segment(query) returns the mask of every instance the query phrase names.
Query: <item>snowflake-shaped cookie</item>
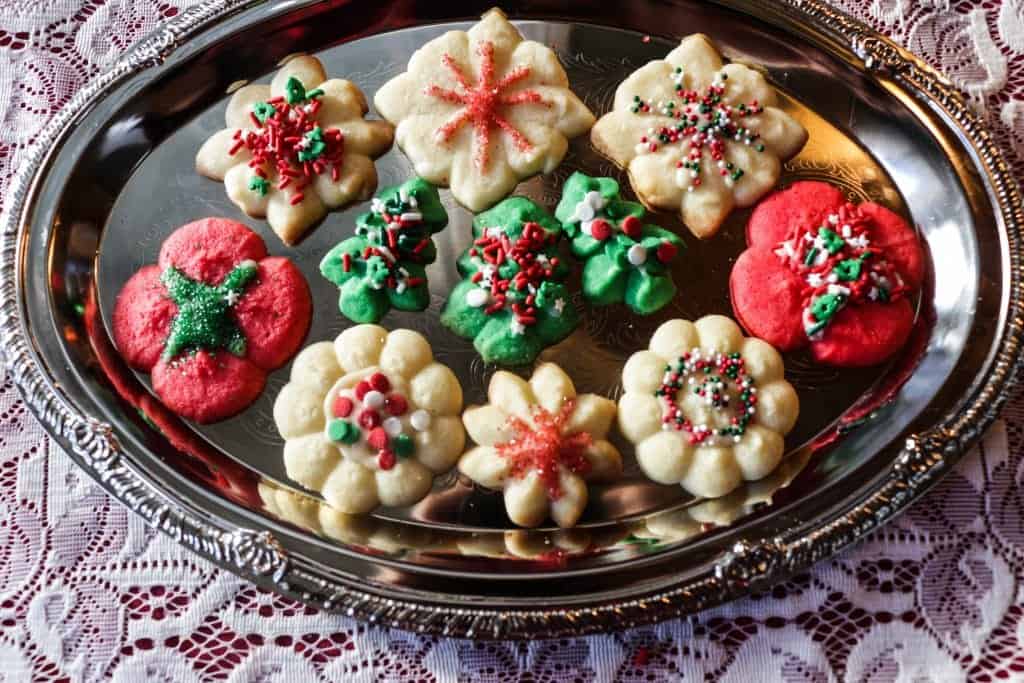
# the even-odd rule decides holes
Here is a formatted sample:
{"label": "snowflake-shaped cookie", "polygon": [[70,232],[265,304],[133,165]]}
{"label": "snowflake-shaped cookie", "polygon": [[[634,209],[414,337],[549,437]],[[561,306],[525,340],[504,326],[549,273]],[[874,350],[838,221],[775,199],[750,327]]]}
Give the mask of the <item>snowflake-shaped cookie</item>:
{"label": "snowflake-shaped cookie", "polygon": [[632,354],[623,370],[624,393],[619,402],[618,422],[621,433],[636,445],[636,458],[646,475],[659,483],[680,484],[692,495],[711,498],[725,495],[745,481],[756,481],[773,471],[784,455],[784,436],[793,428],[799,412],[798,396],[785,378],[782,357],[768,343],[756,338],[745,338],[737,324],[724,316],[710,315],[693,322],[678,319],[665,322],[654,332],[648,349]]}
{"label": "snowflake-shaped cookie", "polygon": [[395,124],[397,143],[413,163],[416,174],[437,185],[449,186],[455,198],[472,211],[482,211],[510,193],[520,180],[542,172],[549,173],[557,167],[567,151],[568,139],[585,133],[594,124],[594,116],[568,88],[568,78],[553,50],[537,42],[525,40],[499,9],[490,10],[468,31],[450,31],[421,47],[409,61],[408,70],[380,87],[373,100],[382,117]]}
{"label": "snowflake-shaped cookie", "polygon": [[366,513],[379,505],[404,506],[420,501],[429,491],[434,475],[450,470],[463,450],[465,435],[459,416],[462,406],[462,388],[450,368],[434,361],[429,342],[418,333],[403,329],[388,332],[377,325],[359,325],[343,331],[334,342],[320,342],[304,349],[295,359],[289,380],[274,402],[274,420],[285,441],[284,456],[287,475],[307,488],[320,492],[329,505],[344,513]]}
{"label": "snowflake-shaped cookie", "polygon": [[613,110],[602,117],[592,129],[592,140],[597,149],[628,171],[634,191],[648,207],[680,211],[684,223],[698,238],[712,237],[733,208],[750,206],[771,189],[780,178],[781,162],[795,155],[806,142],[807,132],[797,121],[777,107],[777,93],[760,72],[737,62],[724,65],[717,49],[705,35],[693,34],[685,39],[663,59],[650,62],[629,76],[616,90]]}
{"label": "snowflake-shaped cookie", "polygon": [[537,526],[549,516],[562,528],[576,524],[588,500],[587,482],[608,481],[618,478],[622,472],[621,454],[606,438],[615,414],[615,402],[593,394],[577,395],[571,379],[556,364],[546,363],[536,368],[529,382],[509,372],[499,371],[493,375],[488,388],[488,405],[469,407],[463,415],[463,422],[471,438],[479,445],[466,453],[459,461],[459,470],[481,486],[502,490],[508,516],[515,524],[526,527]]}
{"label": "snowflake-shaped cookie", "polygon": [[266,218],[272,228],[286,244],[293,244],[329,211],[370,197],[377,186],[377,175],[373,160],[388,150],[392,143],[394,130],[388,122],[363,120],[368,108],[364,95],[351,81],[328,78],[320,61],[310,56],[299,56],[285,63],[268,85],[248,85],[235,92],[226,108],[226,127],[209,138],[197,153],[196,166],[201,175],[224,182],[228,196],[246,215]]}

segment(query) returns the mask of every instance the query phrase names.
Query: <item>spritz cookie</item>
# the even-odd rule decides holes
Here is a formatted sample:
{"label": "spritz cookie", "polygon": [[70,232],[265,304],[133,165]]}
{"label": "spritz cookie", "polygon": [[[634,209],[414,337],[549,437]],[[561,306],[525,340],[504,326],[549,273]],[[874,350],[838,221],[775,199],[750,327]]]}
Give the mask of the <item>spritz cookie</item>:
{"label": "spritz cookie", "polygon": [[648,349],[632,354],[623,370],[624,395],[619,399],[618,422],[621,433],[636,446],[636,457],[645,475],[662,484],[679,484],[692,495],[715,498],[729,493],[745,481],[756,481],[773,471],[784,455],[784,436],[793,428],[799,412],[798,394],[784,378],[783,358],[767,343],[757,338],[745,338],[737,324],[724,316],[710,315],[693,322],[678,319],[667,321],[654,332]]}
{"label": "spritz cookie", "polygon": [[377,175],[373,160],[391,148],[394,130],[388,122],[363,120],[368,108],[364,95],[350,80],[328,79],[320,60],[310,56],[297,56],[282,66],[269,85],[253,84],[238,89],[229,101],[225,116],[227,127],[206,140],[196,156],[197,172],[213,180],[223,180],[229,198],[250,217],[266,217],[271,228],[286,244],[294,244],[329,211],[370,197],[377,186]]}
{"label": "spritz cookie", "polygon": [[714,44],[702,33],[688,36],[662,60],[651,61],[629,76],[616,90],[613,110],[600,118],[590,134],[597,149],[627,171],[634,190],[643,203],[653,208],[678,211],[687,227],[699,238],[713,236],[734,207],[748,207],[773,188],[780,176],[782,162],[794,156],[807,141],[807,132],[796,120],[777,107],[777,93],[760,72],[740,63],[724,64]]}
{"label": "spritz cookie", "polygon": [[559,527],[574,527],[588,501],[588,482],[602,482],[616,480],[622,474],[622,460],[619,452],[606,438],[615,414],[615,402],[593,394],[578,395],[570,378],[554,363],[537,366],[529,382],[505,370],[493,374],[488,390],[488,405],[468,407],[462,417],[470,437],[478,444],[459,460],[459,470],[475,482],[485,487],[503,491],[507,514],[516,525],[535,528],[550,516]]}
{"label": "spritz cookie", "polygon": [[347,329],[332,342],[321,342],[307,347],[294,360],[290,381],[280,392],[274,406],[274,422],[285,441],[284,458],[288,476],[309,489],[320,492],[328,504],[339,511],[352,514],[368,512],[379,505],[404,506],[420,501],[431,488],[433,477],[450,469],[463,451],[465,437],[461,420],[462,388],[450,368],[435,361],[428,341],[416,332],[400,329],[389,332],[380,326],[366,324]]}
{"label": "spritz cookie", "polygon": [[405,72],[381,86],[373,100],[381,115],[396,126],[396,142],[413,163],[416,174],[437,185],[448,186],[457,201],[474,212],[486,209],[510,193],[521,180],[539,173],[549,173],[557,167],[568,149],[568,139],[585,133],[594,123],[594,115],[569,89],[567,76],[553,50],[538,42],[525,40],[499,9],[490,10],[468,31],[450,31],[426,44],[414,53]]}

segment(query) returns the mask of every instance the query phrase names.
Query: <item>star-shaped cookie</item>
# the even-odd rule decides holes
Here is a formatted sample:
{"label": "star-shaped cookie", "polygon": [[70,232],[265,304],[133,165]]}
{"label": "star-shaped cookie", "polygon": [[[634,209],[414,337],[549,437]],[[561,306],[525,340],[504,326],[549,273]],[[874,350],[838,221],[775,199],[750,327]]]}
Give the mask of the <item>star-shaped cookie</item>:
{"label": "star-shaped cookie", "polygon": [[388,150],[392,143],[394,130],[388,122],[363,120],[368,108],[364,95],[351,81],[328,78],[320,61],[310,56],[297,56],[283,65],[269,85],[249,84],[235,92],[228,104],[225,116],[227,127],[211,136],[197,153],[196,166],[201,175],[224,182],[228,196],[245,213],[254,217],[266,217],[272,229],[286,244],[294,244],[329,211],[355,201],[368,199],[377,187],[377,175],[373,160]]}
{"label": "star-shaped cookie", "polygon": [[468,31],[450,31],[419,48],[409,61],[407,71],[384,84],[373,99],[380,114],[396,126],[396,141],[414,165],[416,174],[436,185],[449,186],[455,198],[472,211],[482,211],[509,194],[519,181],[539,173],[549,173],[557,167],[568,149],[568,139],[585,133],[595,123],[593,114],[569,89],[566,74],[553,50],[535,41],[526,41],[499,9],[490,10]]}
{"label": "star-shaped cookie", "polygon": [[652,208],[678,211],[687,227],[700,239],[713,236],[733,208],[751,206],[778,182],[782,162],[794,156],[806,142],[807,132],[795,119],[777,107],[777,93],[760,72],[740,63],[723,64],[721,55],[707,36],[696,34],[686,38],[662,60],[651,61],[629,76],[616,90],[613,109],[596,123],[590,136],[598,150],[628,171],[633,189],[644,204]]}

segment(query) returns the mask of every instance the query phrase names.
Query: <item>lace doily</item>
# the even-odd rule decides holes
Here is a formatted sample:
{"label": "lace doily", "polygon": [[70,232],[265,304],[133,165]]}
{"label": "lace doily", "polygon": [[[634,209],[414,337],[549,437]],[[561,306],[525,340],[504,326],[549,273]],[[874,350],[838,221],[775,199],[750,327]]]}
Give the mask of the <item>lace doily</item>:
{"label": "lace doily", "polygon": [[[190,555],[112,501],[47,440],[8,382],[0,388],[0,670],[7,680],[312,681],[512,681],[531,673],[531,680],[754,680],[876,681],[1021,679],[1024,673],[1024,396],[1014,400],[981,446],[912,510],[850,551],[761,596],[746,599],[687,620],[596,637],[524,643],[487,643],[429,638],[367,626],[287,602]],[[16,0],[0,5],[0,196],[38,130],[78,89],[160,21],[195,3],[152,0],[54,0],[44,3]],[[1024,171],[1024,1],[842,0],[838,4],[888,34],[946,72],[984,113],[1019,174]]]}

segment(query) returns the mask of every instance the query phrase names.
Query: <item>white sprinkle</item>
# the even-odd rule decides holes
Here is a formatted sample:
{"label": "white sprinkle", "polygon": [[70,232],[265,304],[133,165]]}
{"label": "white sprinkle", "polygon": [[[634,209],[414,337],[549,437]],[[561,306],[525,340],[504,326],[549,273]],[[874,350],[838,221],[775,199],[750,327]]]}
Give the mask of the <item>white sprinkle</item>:
{"label": "white sprinkle", "polygon": [[382,425],[386,433],[390,436],[395,437],[401,434],[403,430],[402,420],[397,417],[389,417],[383,421]]}
{"label": "white sprinkle", "polygon": [[517,319],[513,318],[510,322],[510,329],[511,333],[515,336],[522,336],[525,332],[525,326]]}
{"label": "white sprinkle", "polygon": [[249,259],[245,259],[238,264],[238,267],[245,269],[254,269],[259,267],[256,261]]}
{"label": "white sprinkle", "polygon": [[554,308],[557,314],[561,314],[565,308],[566,302],[563,298],[559,298],[554,301]]}
{"label": "white sprinkle", "polygon": [[469,290],[466,294],[465,298],[467,305],[476,308],[486,305],[490,299],[490,294],[487,289],[478,287]]}
{"label": "white sprinkle", "polygon": [[635,244],[627,251],[627,258],[631,265],[638,266],[644,264],[647,259],[647,250],[642,244]]}
{"label": "white sprinkle", "polygon": [[239,301],[240,297],[239,293],[234,290],[230,290],[224,295],[224,299],[228,306],[234,306]]}
{"label": "white sprinkle", "polygon": [[405,212],[400,215],[400,220],[403,222],[418,222],[422,220],[422,214],[419,212]]}
{"label": "white sprinkle", "polygon": [[378,409],[384,405],[385,399],[384,395],[379,391],[375,390],[371,390],[364,395],[363,402],[367,407],[374,409]]}

